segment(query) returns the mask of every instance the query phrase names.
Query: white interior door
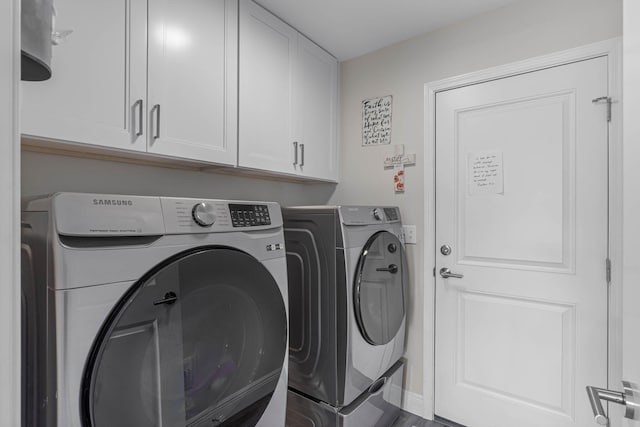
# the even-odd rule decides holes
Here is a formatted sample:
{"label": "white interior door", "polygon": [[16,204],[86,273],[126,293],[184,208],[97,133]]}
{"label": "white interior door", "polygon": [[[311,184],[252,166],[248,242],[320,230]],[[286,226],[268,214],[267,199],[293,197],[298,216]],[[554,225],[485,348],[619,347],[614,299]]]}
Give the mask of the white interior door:
{"label": "white interior door", "polygon": [[[587,426],[594,422],[585,392],[585,385],[605,386],[607,381],[607,287],[605,261],[608,255],[607,133],[606,106],[591,103],[593,99],[607,95],[607,59],[602,57],[437,93],[436,100],[436,276],[435,414],[472,427]],[[463,277],[441,277],[443,267]]]}

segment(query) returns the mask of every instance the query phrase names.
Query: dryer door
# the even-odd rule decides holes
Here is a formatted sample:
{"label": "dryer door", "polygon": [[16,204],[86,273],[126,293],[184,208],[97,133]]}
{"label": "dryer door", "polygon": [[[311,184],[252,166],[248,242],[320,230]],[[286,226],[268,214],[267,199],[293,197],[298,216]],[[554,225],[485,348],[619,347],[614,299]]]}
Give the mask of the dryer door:
{"label": "dryer door", "polygon": [[360,331],[365,340],[372,345],[384,345],[391,341],[399,331],[405,316],[406,305],[405,301],[408,287],[408,271],[403,246],[396,236],[386,231],[382,231],[373,235],[366,243],[360,256],[356,270],[353,296],[355,315]]}
{"label": "dryer door", "polygon": [[260,262],[246,253],[223,247],[214,247],[183,253],[158,266],[133,286],[112,311],[93,346],[85,371],[82,390],[82,425],[99,427],[214,426],[252,426],[257,423],[265,409],[278,382],[283,368],[287,337],[287,319],[283,297],[274,278]]}

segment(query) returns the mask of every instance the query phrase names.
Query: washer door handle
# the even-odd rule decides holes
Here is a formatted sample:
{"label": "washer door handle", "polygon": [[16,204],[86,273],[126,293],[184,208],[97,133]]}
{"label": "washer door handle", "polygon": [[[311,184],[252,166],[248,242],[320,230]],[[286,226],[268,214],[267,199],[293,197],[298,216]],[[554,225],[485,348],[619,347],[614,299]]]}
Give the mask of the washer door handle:
{"label": "washer door handle", "polygon": [[167,292],[162,299],[157,300],[153,302],[153,305],[158,305],[165,304],[170,305],[176,302],[178,298],[177,299],[177,295],[173,292]]}
{"label": "washer door handle", "polygon": [[380,268],[376,268],[376,271],[384,271],[389,272],[393,274],[396,274],[398,271],[398,266],[395,264],[391,264],[387,267]]}

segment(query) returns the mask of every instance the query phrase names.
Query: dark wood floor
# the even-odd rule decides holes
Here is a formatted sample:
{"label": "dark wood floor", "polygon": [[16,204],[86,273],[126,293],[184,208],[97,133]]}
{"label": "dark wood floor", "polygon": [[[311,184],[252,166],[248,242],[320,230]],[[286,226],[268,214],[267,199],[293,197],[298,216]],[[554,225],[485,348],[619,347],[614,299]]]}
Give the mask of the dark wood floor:
{"label": "dark wood floor", "polygon": [[460,425],[450,422],[444,420],[434,421],[427,420],[422,418],[418,416],[402,410],[400,415],[393,425],[392,427],[465,427]]}

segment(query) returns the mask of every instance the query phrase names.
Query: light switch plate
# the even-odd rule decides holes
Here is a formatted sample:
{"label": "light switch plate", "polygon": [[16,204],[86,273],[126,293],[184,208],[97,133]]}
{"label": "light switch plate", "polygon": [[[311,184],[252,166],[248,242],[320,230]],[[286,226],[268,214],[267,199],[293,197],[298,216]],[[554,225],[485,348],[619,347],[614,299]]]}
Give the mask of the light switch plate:
{"label": "light switch plate", "polygon": [[416,244],[417,242],[417,230],[415,225],[403,225],[403,231],[405,244]]}

